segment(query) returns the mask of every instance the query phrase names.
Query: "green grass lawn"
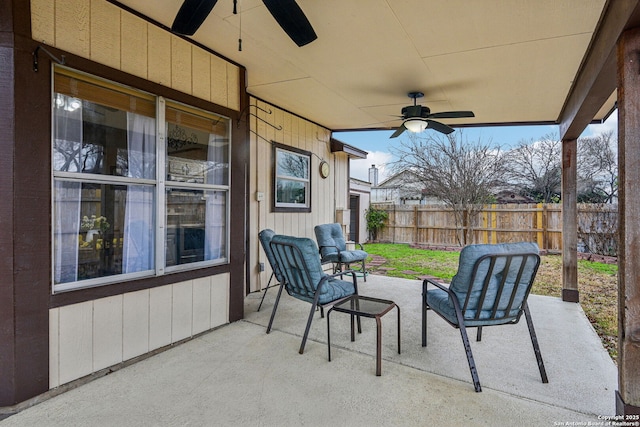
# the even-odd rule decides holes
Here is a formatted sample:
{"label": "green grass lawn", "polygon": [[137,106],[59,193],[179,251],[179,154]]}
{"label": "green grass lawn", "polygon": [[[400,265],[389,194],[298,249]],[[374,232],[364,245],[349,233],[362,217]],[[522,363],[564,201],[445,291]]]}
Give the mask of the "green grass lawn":
{"label": "green grass lawn", "polygon": [[[617,265],[605,264],[582,260],[578,260],[578,285],[581,306],[614,361],[617,357]],[[370,256],[375,255],[385,258],[385,262],[378,267],[368,267],[371,273],[411,279],[415,279],[419,276],[434,276],[449,282],[457,271],[459,252],[453,251],[439,251],[413,248],[405,244],[366,244],[365,249]],[[557,297],[561,297],[562,289],[562,257],[558,255],[549,255],[541,257],[541,264],[531,293]]]}

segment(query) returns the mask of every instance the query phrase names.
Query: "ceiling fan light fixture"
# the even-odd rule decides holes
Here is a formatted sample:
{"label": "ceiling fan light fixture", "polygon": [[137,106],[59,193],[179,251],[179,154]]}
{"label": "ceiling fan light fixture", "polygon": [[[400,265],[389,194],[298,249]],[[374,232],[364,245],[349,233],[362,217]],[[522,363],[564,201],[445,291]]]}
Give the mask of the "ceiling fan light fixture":
{"label": "ceiling fan light fixture", "polygon": [[411,132],[415,133],[419,133],[425,130],[428,126],[428,122],[424,120],[417,118],[412,118],[404,121],[404,124],[405,128]]}

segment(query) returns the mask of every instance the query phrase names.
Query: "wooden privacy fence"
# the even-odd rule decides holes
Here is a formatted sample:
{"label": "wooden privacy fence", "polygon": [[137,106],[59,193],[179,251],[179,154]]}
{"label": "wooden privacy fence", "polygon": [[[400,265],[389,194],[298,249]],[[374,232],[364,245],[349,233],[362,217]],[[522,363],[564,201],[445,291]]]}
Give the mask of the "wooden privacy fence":
{"label": "wooden privacy fence", "polygon": [[[494,204],[482,206],[477,214],[467,220],[468,225],[471,229],[472,243],[500,243],[524,241],[536,241],[540,248],[552,252],[562,251],[562,210],[560,204]],[[389,214],[384,228],[378,232],[378,240],[382,242],[403,243],[410,243],[439,246],[460,246],[458,239],[460,226],[456,224],[455,217],[452,209],[444,205],[398,205],[376,204],[371,208],[383,210]],[[595,248],[605,247],[606,255],[613,255],[617,248],[615,236],[617,229],[617,205],[578,204],[579,249],[590,249],[596,253]]]}

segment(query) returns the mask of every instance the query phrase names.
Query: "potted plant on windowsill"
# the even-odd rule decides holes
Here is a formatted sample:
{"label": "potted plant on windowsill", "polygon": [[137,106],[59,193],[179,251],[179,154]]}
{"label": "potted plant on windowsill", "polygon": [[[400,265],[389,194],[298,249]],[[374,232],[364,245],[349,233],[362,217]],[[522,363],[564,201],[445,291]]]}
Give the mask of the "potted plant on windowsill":
{"label": "potted plant on windowsill", "polygon": [[92,215],[89,217],[85,215],[82,217],[81,224],[81,231],[86,233],[85,241],[90,242],[97,241],[98,238],[102,238],[102,235],[111,227],[106,217],[102,216],[96,217],[96,215]]}

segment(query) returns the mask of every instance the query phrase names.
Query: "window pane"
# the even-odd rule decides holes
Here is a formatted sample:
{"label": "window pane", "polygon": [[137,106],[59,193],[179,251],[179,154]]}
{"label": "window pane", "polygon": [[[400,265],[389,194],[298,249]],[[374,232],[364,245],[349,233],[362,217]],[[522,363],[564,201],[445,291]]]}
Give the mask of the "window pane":
{"label": "window pane", "polygon": [[54,143],[53,166],[55,171],[76,172],[106,175],[126,176],[136,178],[155,179],[156,157],[155,119],[135,112],[120,110],[107,106],[57,93],[54,98]]}
{"label": "window pane", "polygon": [[166,266],[172,266],[197,262],[223,259],[227,258],[226,237],[227,191],[211,191],[180,189],[167,189],[166,197],[167,207]]}
{"label": "window pane", "polygon": [[166,116],[167,122],[167,180],[171,181],[219,185],[228,185],[229,177],[229,154],[228,119],[215,116],[215,120],[168,107]]}
{"label": "window pane", "polygon": [[277,188],[276,193],[277,197],[276,204],[297,204],[305,206],[307,202],[306,193],[307,185],[305,182],[286,180],[288,179],[277,179]]}
{"label": "window pane", "polygon": [[154,192],[154,187],[137,185],[116,185],[83,183],[72,181],[56,181],[54,192],[54,282],[58,284],[110,276],[120,274],[154,270]]}
{"label": "window pane", "polygon": [[309,178],[309,157],[300,155],[294,153],[278,150],[277,153],[277,170],[276,172],[278,176],[284,176],[298,178],[308,180]]}

